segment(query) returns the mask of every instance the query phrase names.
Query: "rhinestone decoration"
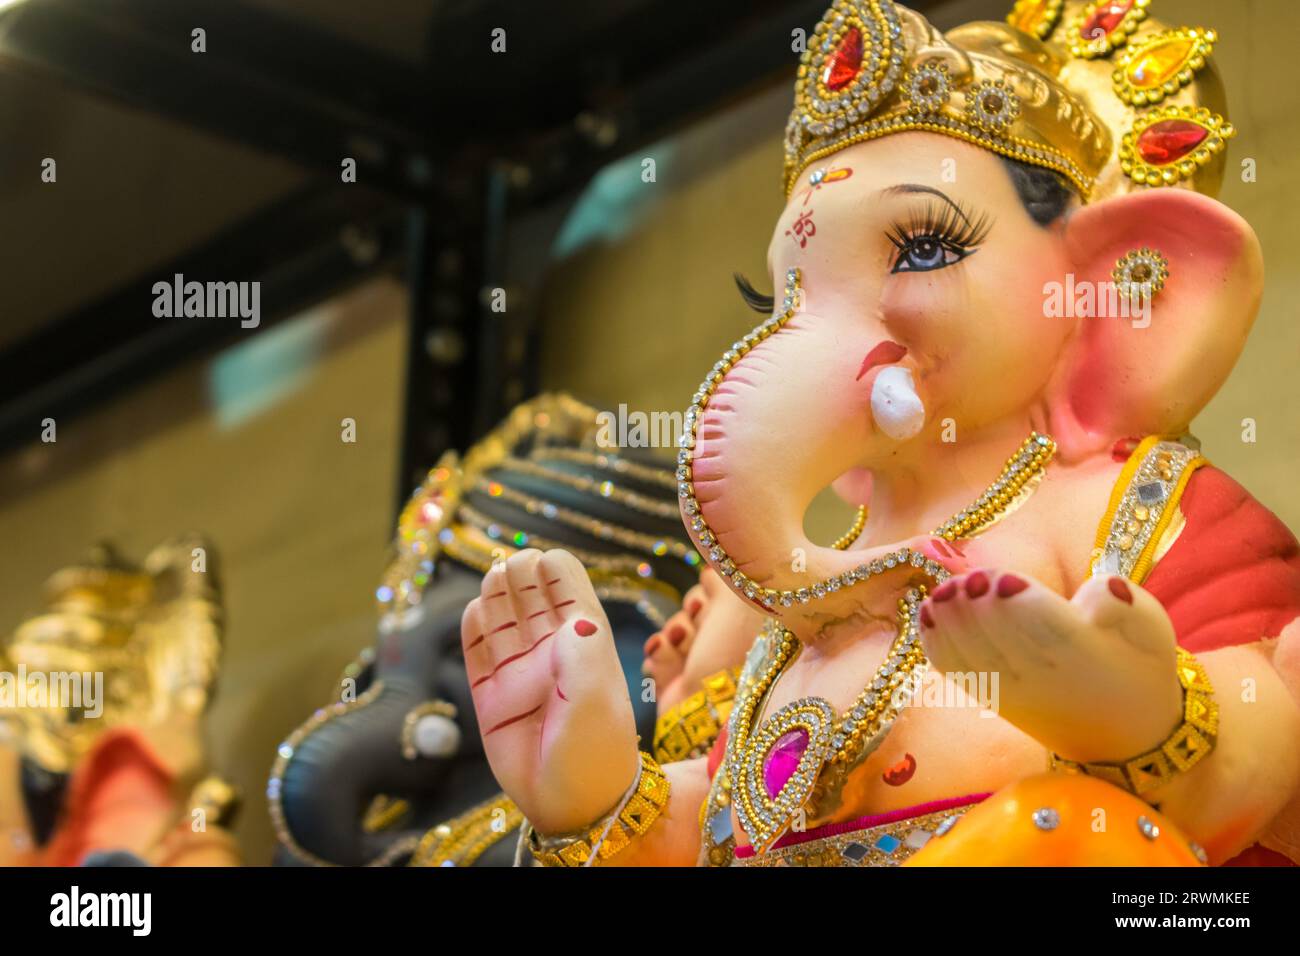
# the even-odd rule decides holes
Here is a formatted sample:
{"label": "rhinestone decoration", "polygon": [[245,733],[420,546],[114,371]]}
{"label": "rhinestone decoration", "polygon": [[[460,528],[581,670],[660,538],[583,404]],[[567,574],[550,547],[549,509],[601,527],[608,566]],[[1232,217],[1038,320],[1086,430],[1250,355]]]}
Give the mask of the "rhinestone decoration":
{"label": "rhinestone decoration", "polygon": [[[821,698],[802,698],[782,707],[751,733],[752,725],[767,694],[795,654],[797,643],[792,634],[770,620],[766,626],[769,642],[780,636],[780,649],[762,677],[753,683],[733,710],[724,767],[736,767],[735,811],[757,854],[765,854],[787,829],[798,811],[808,803],[827,764],[843,772],[869,755],[883,740],[898,715],[918,691],[928,667],[919,645],[918,614],[925,591],[911,588],[899,602],[899,633],[874,678],[842,716],[837,717],[831,705]],[[785,766],[777,774],[773,759],[778,758]],[[791,771],[789,765],[798,751],[797,763]]]}
{"label": "rhinestone decoration", "polygon": [[1146,17],[1150,0],[1099,0],[1084,6],[1073,22],[1067,36],[1071,52],[1075,56],[1087,59],[1105,57],[1113,51],[1127,43],[1129,37]]}
{"label": "rhinestone decoration", "polygon": [[1118,261],[1112,273],[1112,277],[1118,288],[1120,294],[1134,300],[1141,298],[1149,299],[1162,290],[1169,276],[1168,259],[1158,251],[1145,247],[1131,251]]}
{"label": "rhinestone decoration", "polygon": [[1041,40],[1048,40],[1060,19],[1065,0],[1018,0],[1005,20],[1008,24]]}
{"label": "rhinestone decoration", "polygon": [[913,69],[907,76],[904,89],[907,100],[914,111],[920,113],[937,113],[950,99],[952,87],[948,65],[944,63],[929,62]]}
{"label": "rhinestone decoration", "polygon": [[[759,728],[739,767],[741,784],[748,799],[737,800],[736,811],[740,823],[752,840],[757,852],[763,852],[777,839],[790,819],[810,796],[830,745],[836,715],[830,704],[819,698],[803,698],[780,709]],[[775,795],[769,792],[765,766],[778,741],[797,729],[807,734],[808,743],[799,758],[797,766]]]}
{"label": "rhinestone decoration", "polygon": [[977,84],[966,93],[966,113],[968,121],[977,128],[989,133],[1002,134],[1020,114],[1021,106],[1019,98],[1003,80],[986,80]]}
{"label": "rhinestone decoration", "polygon": [[1143,453],[1143,457],[1116,505],[1111,523],[1104,541],[1094,554],[1092,576],[1117,575],[1130,578],[1144,554],[1155,546],[1153,539],[1164,511],[1162,506],[1177,485],[1184,471],[1201,459],[1200,452],[1178,441],[1155,441]]}
{"label": "rhinestone decoration", "polygon": [[968,808],[944,810],[850,832],[823,836],[775,848],[765,853],[737,858],[736,862],[747,867],[895,867],[904,863],[942,831],[946,832]]}
{"label": "rhinestone decoration", "polygon": [[891,834],[887,833],[881,835],[877,840],[874,845],[876,849],[888,855],[892,854],[902,845],[902,841]]}
{"label": "rhinestone decoration", "polygon": [[852,842],[845,847],[841,852],[843,857],[852,864],[858,864],[867,856],[870,851],[866,845],[856,842]]}
{"label": "rhinestone decoration", "polygon": [[1137,822],[1138,828],[1142,835],[1152,842],[1160,836],[1160,828],[1151,820],[1147,817],[1143,815],[1138,817]]}
{"label": "rhinestone decoration", "polygon": [[1034,811],[1032,818],[1034,825],[1039,829],[1045,831],[1053,831],[1059,826],[1060,822],[1059,812],[1053,808],[1045,807]]}
{"label": "rhinestone decoration", "polygon": [[1215,746],[1219,723],[1219,711],[1212,684],[1203,665],[1186,649],[1179,647],[1176,651],[1176,673],[1183,692],[1183,720],[1160,746],[1153,750],[1125,761],[1080,764],[1052,754],[1051,766],[1072,773],[1087,773],[1140,795],[1164,785],[1177,774],[1189,770],[1210,754]]}
{"label": "rhinestone decoration", "polygon": [[1226,140],[1236,135],[1236,129],[1221,116],[1203,108],[1171,105],[1148,112],[1139,117],[1122,139],[1118,153],[1121,170],[1135,182],[1152,186],[1172,185],[1195,174],[1199,168],[1209,163],[1226,148]]}
{"label": "rhinestone decoration", "polygon": [[892,0],[836,0],[809,40],[808,48],[802,55],[795,90],[800,125],[812,136],[825,136],[844,129],[859,119],[865,119],[896,86],[901,74],[904,53],[898,13]]}
{"label": "rhinestone decoration", "polygon": [[1123,101],[1137,107],[1155,104],[1191,83],[1197,71],[1204,67],[1217,39],[1216,31],[1202,28],[1179,28],[1154,34],[1131,47],[1119,58],[1113,79],[1115,93]]}
{"label": "rhinestone decoration", "polygon": [[[907,62],[909,54],[897,7],[887,0],[836,0],[817,28],[801,60],[795,87],[795,102],[785,135],[785,192],[789,197],[802,170],[846,147],[900,132],[916,130],[951,136],[1009,158],[1059,172],[1087,198],[1095,185],[1095,173],[1086,172],[1071,150],[1009,132],[1017,117],[1019,101],[1001,97],[971,106],[975,87],[961,88],[968,79],[947,76],[939,80],[951,98],[962,94],[965,102],[955,107],[932,82],[919,81],[915,88],[903,77],[910,66],[915,74],[923,68]],[[1050,34],[1062,12],[1063,0],[1018,3],[1009,21],[1041,37]],[[858,72],[850,78],[853,61],[860,56]]]}
{"label": "rhinestone decoration", "polygon": [[1030,486],[1030,482],[1040,475],[1055,453],[1057,445],[1052,438],[1034,431],[1008,460],[998,478],[987,488],[983,494],[964,510],[959,512],[935,530],[935,534],[949,541],[974,535],[988,526]]}

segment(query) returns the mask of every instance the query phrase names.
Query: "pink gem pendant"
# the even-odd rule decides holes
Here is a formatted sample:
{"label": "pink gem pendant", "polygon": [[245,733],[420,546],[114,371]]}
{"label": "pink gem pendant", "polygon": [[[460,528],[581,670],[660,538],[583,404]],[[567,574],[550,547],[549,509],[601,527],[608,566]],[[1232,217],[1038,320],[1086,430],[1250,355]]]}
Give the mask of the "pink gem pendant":
{"label": "pink gem pendant", "polygon": [[811,796],[820,772],[832,753],[831,740],[836,721],[836,713],[828,702],[819,698],[805,698],[785,705],[763,723],[745,744],[740,756],[735,805],[737,816],[756,853],[766,852],[784,834]]}

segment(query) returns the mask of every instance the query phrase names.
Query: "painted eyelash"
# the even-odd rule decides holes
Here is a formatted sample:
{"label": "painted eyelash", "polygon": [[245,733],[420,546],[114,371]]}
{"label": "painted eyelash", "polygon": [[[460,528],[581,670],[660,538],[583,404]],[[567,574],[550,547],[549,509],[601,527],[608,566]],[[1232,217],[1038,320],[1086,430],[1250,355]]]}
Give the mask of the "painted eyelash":
{"label": "painted eyelash", "polygon": [[980,245],[987,237],[992,227],[993,221],[991,217],[963,204],[954,206],[945,202],[929,201],[922,210],[914,210],[907,226],[896,222],[886,234],[893,245],[901,252],[918,238],[932,237],[938,240],[946,247],[954,250],[969,251]]}
{"label": "painted eyelash", "polygon": [[742,298],[748,307],[761,314],[769,315],[773,312],[775,304],[774,296],[762,294],[756,290],[746,277],[739,273],[734,273],[733,277]]}

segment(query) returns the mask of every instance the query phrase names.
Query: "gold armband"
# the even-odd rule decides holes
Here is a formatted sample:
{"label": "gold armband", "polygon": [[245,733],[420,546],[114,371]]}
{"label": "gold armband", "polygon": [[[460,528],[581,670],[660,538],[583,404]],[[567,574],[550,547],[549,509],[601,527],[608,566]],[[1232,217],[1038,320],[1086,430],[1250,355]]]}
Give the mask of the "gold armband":
{"label": "gold armband", "polygon": [[615,856],[648,831],[667,805],[670,792],[670,782],[654,759],[648,753],[640,752],[641,766],[636,784],[614,812],[600,821],[568,836],[549,837],[540,835],[529,825],[528,830],[528,845],[534,857],[546,867],[586,867],[594,851],[598,860],[604,862]]}
{"label": "gold armband", "polygon": [[1178,773],[1188,770],[1206,757],[1214,747],[1218,729],[1218,707],[1213,696],[1213,687],[1203,666],[1186,650],[1177,648],[1177,675],[1184,692],[1183,719],[1166,740],[1154,750],[1125,761],[1113,762],[1076,763],[1052,754],[1052,766],[1070,772],[1079,772],[1094,776],[1139,795],[1163,786]]}
{"label": "gold armband", "polygon": [[689,696],[665,712],[656,722],[653,749],[655,757],[660,763],[671,763],[706,754],[729,717],[735,697],[737,669],[720,671],[702,680],[703,689]]}

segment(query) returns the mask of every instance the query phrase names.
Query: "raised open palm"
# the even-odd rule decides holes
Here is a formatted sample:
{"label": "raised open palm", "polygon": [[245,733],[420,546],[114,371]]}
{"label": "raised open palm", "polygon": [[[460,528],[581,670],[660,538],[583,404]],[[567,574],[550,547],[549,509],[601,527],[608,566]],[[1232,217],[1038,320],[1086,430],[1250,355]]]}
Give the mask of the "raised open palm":
{"label": "raised open palm", "polygon": [[616,806],[633,781],[638,767],[638,745],[632,707],[608,622],[581,563],[568,552],[529,549],[496,564],[484,577],[480,596],[468,604],[461,624],[464,653],[485,752],[498,782],[539,832],[552,834],[566,833],[594,822]]}

